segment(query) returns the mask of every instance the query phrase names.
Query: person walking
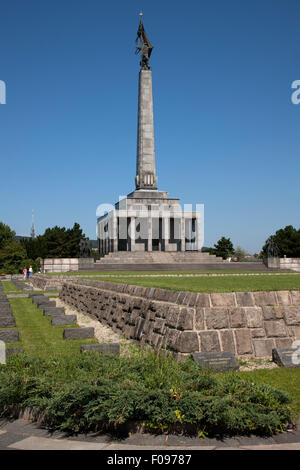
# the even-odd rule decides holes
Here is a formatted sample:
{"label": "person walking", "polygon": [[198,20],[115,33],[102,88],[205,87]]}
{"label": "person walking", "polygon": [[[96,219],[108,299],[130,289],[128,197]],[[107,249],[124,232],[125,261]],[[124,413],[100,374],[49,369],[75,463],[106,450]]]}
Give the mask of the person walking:
{"label": "person walking", "polygon": [[27,269],[25,266],[23,270],[24,280],[26,280],[27,276]]}
{"label": "person walking", "polygon": [[30,264],[29,271],[29,277],[32,277],[33,273],[33,269],[31,265]]}

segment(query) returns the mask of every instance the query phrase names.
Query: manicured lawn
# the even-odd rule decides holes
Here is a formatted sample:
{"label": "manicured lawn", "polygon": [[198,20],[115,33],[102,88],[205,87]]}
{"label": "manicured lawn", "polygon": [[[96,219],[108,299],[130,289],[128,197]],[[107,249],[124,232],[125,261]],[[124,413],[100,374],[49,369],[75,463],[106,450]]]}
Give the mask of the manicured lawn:
{"label": "manicured lawn", "polygon": [[18,293],[22,293],[22,290],[14,285],[13,282],[6,280],[7,281],[2,281],[3,290],[2,294]]}
{"label": "manicured lawn", "polygon": [[208,293],[219,292],[252,291],[294,290],[300,290],[300,276],[290,275],[269,275],[267,276],[237,276],[215,277],[186,277],[175,278],[171,277],[137,278],[124,277],[116,278],[101,278],[109,281],[149,287],[154,287],[166,289]]}
{"label": "manicured lawn", "polygon": [[259,383],[261,384],[266,383],[275,388],[282,391],[287,393],[292,399],[291,407],[295,413],[300,413],[300,369],[288,369],[281,367],[280,368],[270,369],[261,369],[248,372],[238,372],[237,375],[242,378],[253,381],[255,383]]}
{"label": "manicured lawn", "polygon": [[[86,271],[72,272],[50,273],[44,274],[47,276],[86,276],[84,275],[99,277],[104,277],[108,275],[126,275],[129,277],[133,275],[164,275],[171,274],[175,275],[194,274],[253,274],[258,273],[258,274],[266,272],[270,273],[270,271],[256,271],[234,270],[228,270],[224,269],[222,270],[200,270],[178,271],[111,271],[103,272],[99,271],[84,272]],[[277,272],[276,270],[272,272]]]}
{"label": "manicured lawn", "polygon": [[16,322],[16,328],[18,329],[20,341],[17,343],[9,343],[8,346],[16,346],[23,347],[26,354],[33,356],[46,358],[50,355],[63,355],[70,356],[79,351],[81,344],[88,344],[97,343],[95,339],[75,340],[63,340],[63,334],[64,326],[51,326],[51,317],[44,316],[41,309],[38,309],[36,305],[32,303],[31,299],[27,298],[13,298],[9,300]]}

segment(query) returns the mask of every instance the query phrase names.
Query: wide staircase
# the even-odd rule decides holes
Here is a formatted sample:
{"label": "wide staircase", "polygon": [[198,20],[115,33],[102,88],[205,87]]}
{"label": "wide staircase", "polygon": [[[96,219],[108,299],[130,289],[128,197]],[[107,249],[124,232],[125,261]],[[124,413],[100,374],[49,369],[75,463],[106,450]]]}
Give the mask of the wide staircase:
{"label": "wide staircase", "polygon": [[175,264],[180,263],[195,264],[193,263],[200,264],[223,263],[223,259],[214,255],[210,255],[209,253],[195,252],[161,252],[157,251],[149,252],[127,252],[118,252],[110,253],[96,262],[96,264],[102,265],[107,264]]}
{"label": "wide staircase", "polygon": [[225,270],[234,271],[238,270],[255,271],[267,271],[265,265],[261,262],[249,262],[241,263],[224,261],[222,258],[207,253],[197,252],[161,252],[157,251],[149,252],[125,252],[120,252],[110,253],[94,263],[94,271],[102,272],[115,271],[204,271]]}

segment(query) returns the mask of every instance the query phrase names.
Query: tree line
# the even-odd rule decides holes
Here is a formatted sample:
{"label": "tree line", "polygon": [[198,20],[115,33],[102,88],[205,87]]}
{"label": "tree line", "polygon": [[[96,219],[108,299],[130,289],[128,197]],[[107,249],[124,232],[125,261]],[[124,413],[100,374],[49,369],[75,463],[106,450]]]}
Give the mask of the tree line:
{"label": "tree line", "polygon": [[[33,239],[22,239],[18,242],[15,238],[15,232],[7,225],[0,221],[0,273],[8,274],[12,274],[20,272],[26,267],[32,266],[35,272],[40,265],[40,259],[49,258],[77,258],[80,254],[79,244],[81,239],[86,238],[79,224],[75,222],[72,228],[61,227],[57,226],[46,229],[43,235],[40,235]],[[277,231],[267,239],[261,251],[258,255],[254,255],[252,259],[259,258],[266,258],[270,255],[269,248],[271,242],[273,249],[275,246],[276,255],[280,257],[296,258],[300,258],[300,230],[290,225]],[[226,259],[230,257],[235,258],[239,261],[249,260],[249,254],[239,246],[235,248],[230,239],[223,236],[213,247],[207,247],[202,249],[203,252],[207,252]]]}
{"label": "tree line", "polygon": [[[285,256],[288,258],[300,258],[300,229],[297,229],[290,225],[278,230],[266,240],[265,244],[264,244],[260,253],[253,256],[261,259],[265,259],[272,255],[269,250],[271,243],[276,255],[281,258]],[[240,247],[234,248],[230,238],[223,237],[211,248],[205,248],[201,250],[216,255],[226,259],[229,257],[236,257],[240,261],[248,259],[247,252]]]}
{"label": "tree line", "polygon": [[40,265],[40,259],[49,258],[75,258],[79,257],[79,244],[81,239],[86,238],[79,224],[75,222],[72,228],[59,227],[47,228],[42,236],[40,235],[33,239],[23,239],[16,241],[15,236],[15,232],[7,225],[0,221],[0,273],[11,274],[21,272],[26,267],[32,266],[35,272]]}

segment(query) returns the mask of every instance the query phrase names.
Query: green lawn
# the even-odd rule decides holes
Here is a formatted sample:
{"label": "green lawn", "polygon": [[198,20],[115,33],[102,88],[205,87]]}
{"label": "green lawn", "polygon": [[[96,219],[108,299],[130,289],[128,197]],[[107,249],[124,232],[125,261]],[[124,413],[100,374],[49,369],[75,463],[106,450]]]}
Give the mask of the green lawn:
{"label": "green lawn", "polygon": [[[300,276],[288,275],[262,276],[237,276],[215,277],[185,277],[175,278],[171,277],[135,278],[126,277],[114,278],[104,278],[100,279],[112,282],[116,282],[149,287],[155,287],[165,289],[209,293],[217,292],[254,291],[292,290],[300,290]],[[98,279],[96,277],[92,279]]]}
{"label": "green lawn", "polygon": [[6,281],[1,281],[3,288],[3,292],[0,293],[4,294],[19,293],[20,293],[24,292],[19,288],[14,285],[12,281],[4,280]]}
{"label": "green lawn", "polygon": [[286,392],[291,397],[293,401],[291,404],[293,411],[298,414],[300,413],[300,369],[288,369],[281,367],[280,368],[270,369],[261,369],[248,372],[238,372],[237,374],[242,378],[249,380],[253,380],[253,382],[262,384],[266,383],[270,385],[279,390]]}
{"label": "green lawn", "polygon": [[[104,277],[108,275],[124,275],[129,277],[135,275],[164,275],[171,274],[175,275],[194,274],[256,274],[271,273],[267,269],[266,271],[228,270],[224,269],[222,270],[199,270],[177,271],[127,271],[109,271],[105,272],[97,271],[81,271],[71,272],[49,273],[45,274],[45,276],[86,276]],[[276,272],[280,273],[280,271],[270,271],[272,272]]]}
{"label": "green lawn", "polygon": [[20,341],[17,343],[7,343],[8,347],[18,346],[24,348],[24,352],[29,355],[47,358],[50,355],[72,355],[80,350],[80,344],[90,344],[97,343],[95,339],[73,340],[63,340],[63,334],[64,326],[51,326],[51,317],[43,315],[42,310],[37,308],[30,298],[13,298],[9,300],[16,322],[16,328],[18,329]]}
{"label": "green lawn", "polygon": [[[13,282],[5,280],[6,281],[0,281],[3,287],[3,291],[0,292],[0,295],[15,294],[25,294],[29,292],[27,292],[22,290],[14,285]],[[36,290],[35,293],[42,293],[44,294],[48,292],[46,291],[40,290]],[[58,289],[57,291],[48,291],[52,294],[55,293],[59,293]]]}

